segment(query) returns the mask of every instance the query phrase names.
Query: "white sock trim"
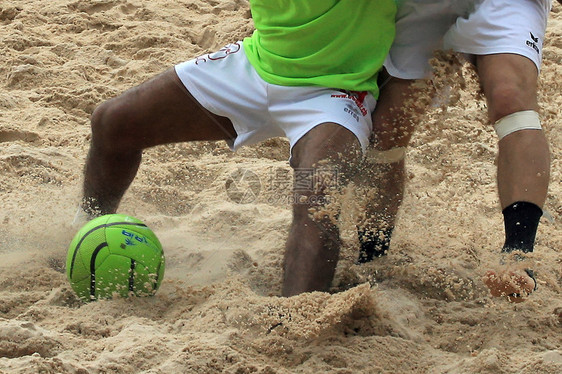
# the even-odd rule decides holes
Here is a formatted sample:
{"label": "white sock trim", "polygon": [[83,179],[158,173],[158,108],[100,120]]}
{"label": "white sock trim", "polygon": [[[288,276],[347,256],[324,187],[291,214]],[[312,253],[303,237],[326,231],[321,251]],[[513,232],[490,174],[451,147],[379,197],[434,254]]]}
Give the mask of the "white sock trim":
{"label": "white sock trim", "polygon": [[72,226],[76,227],[80,227],[87,223],[87,222],[91,220],[91,217],[81,208],[83,207],[78,207],[78,209],[75,215],[74,219],[72,223]]}
{"label": "white sock trim", "polygon": [[517,131],[531,129],[540,130],[542,129],[540,120],[539,115],[536,111],[532,110],[528,110],[526,111],[522,111],[511,114],[504,117],[499,120],[494,124],[494,128],[500,140],[504,137],[512,133]]}
{"label": "white sock trim", "polygon": [[555,221],[554,217],[545,209],[543,207],[543,212],[542,217],[545,217],[549,222],[553,224]]}

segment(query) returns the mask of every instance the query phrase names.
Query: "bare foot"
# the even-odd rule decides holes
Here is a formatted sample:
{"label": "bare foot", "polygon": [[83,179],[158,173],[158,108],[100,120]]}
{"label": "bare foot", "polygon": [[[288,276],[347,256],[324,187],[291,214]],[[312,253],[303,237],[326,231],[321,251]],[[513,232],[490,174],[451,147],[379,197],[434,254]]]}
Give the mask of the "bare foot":
{"label": "bare foot", "polygon": [[519,303],[524,301],[526,297],[536,289],[536,282],[531,270],[517,269],[519,270],[492,271],[488,271],[484,277],[483,281],[490,290],[492,296],[497,297],[506,297],[509,302]]}

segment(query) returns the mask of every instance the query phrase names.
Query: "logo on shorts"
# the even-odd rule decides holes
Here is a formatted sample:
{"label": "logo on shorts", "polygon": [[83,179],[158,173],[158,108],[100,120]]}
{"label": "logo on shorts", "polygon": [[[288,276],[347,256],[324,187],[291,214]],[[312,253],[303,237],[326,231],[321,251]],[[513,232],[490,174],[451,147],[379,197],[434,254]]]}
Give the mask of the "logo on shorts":
{"label": "logo on shorts", "polygon": [[331,97],[334,98],[341,98],[348,99],[352,100],[359,109],[362,115],[365,116],[368,114],[368,111],[363,104],[365,99],[369,92],[364,91],[358,92],[360,91],[342,91],[341,90],[342,94],[332,94]]}
{"label": "logo on shorts", "polygon": [[237,52],[241,49],[241,45],[238,43],[234,43],[225,46],[218,51],[204,56],[200,56],[196,58],[195,64],[197,65],[200,63],[207,62],[207,60],[213,61],[223,59],[227,57],[228,55],[233,54]]}
{"label": "logo on shorts", "polygon": [[530,33],[530,39],[532,40],[527,40],[526,43],[526,45],[532,48],[538,53],[540,53],[540,50],[538,45],[539,43],[539,38],[534,36],[531,31]]}

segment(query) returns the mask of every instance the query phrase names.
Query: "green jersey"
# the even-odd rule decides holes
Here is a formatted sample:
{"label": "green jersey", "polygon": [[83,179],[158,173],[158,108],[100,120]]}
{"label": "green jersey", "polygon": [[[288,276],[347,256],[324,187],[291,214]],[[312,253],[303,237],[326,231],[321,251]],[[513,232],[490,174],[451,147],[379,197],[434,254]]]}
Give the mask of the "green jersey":
{"label": "green jersey", "polygon": [[269,83],[286,86],[306,86],[315,85],[353,91],[369,91],[378,98],[377,73],[381,68],[394,38],[396,5],[394,0],[249,0],[256,29],[251,37],[245,38],[243,45],[247,57],[260,76]]}

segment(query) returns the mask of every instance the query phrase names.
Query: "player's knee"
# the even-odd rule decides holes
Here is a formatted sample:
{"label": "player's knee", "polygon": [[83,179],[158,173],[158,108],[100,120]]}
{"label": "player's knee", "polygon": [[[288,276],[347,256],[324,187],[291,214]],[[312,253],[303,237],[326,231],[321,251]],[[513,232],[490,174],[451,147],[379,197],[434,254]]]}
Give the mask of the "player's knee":
{"label": "player's knee", "polygon": [[96,107],[91,117],[91,123],[92,139],[96,144],[102,145],[110,142],[114,138],[111,136],[114,129],[113,122],[112,109],[112,105],[111,100],[103,103]]}
{"label": "player's knee", "polygon": [[403,147],[407,147],[410,141],[414,131],[414,124],[418,121],[412,116],[398,115],[395,120],[382,123],[373,122],[373,129],[371,137],[371,144],[376,148],[380,150],[386,150]]}
{"label": "player's knee", "polygon": [[337,166],[328,162],[319,164],[314,162],[308,157],[299,154],[291,156],[291,165],[293,169],[294,193],[294,201],[297,205],[304,206],[314,206],[325,205],[326,197],[331,189],[336,189],[339,183],[338,178],[341,172]]}
{"label": "player's knee", "polygon": [[518,112],[531,109],[535,109],[535,104],[534,93],[523,90],[525,88],[515,83],[497,84],[489,94],[488,100],[489,106],[490,121],[493,123],[505,117]]}
{"label": "player's knee", "polygon": [[119,99],[113,99],[100,104],[94,111],[91,118],[92,141],[99,147],[107,147],[113,149],[116,144],[119,144],[119,149],[123,150],[132,145],[130,140],[134,137],[135,132],[131,130],[131,126],[134,126],[134,116],[128,113],[127,107],[120,104]]}

